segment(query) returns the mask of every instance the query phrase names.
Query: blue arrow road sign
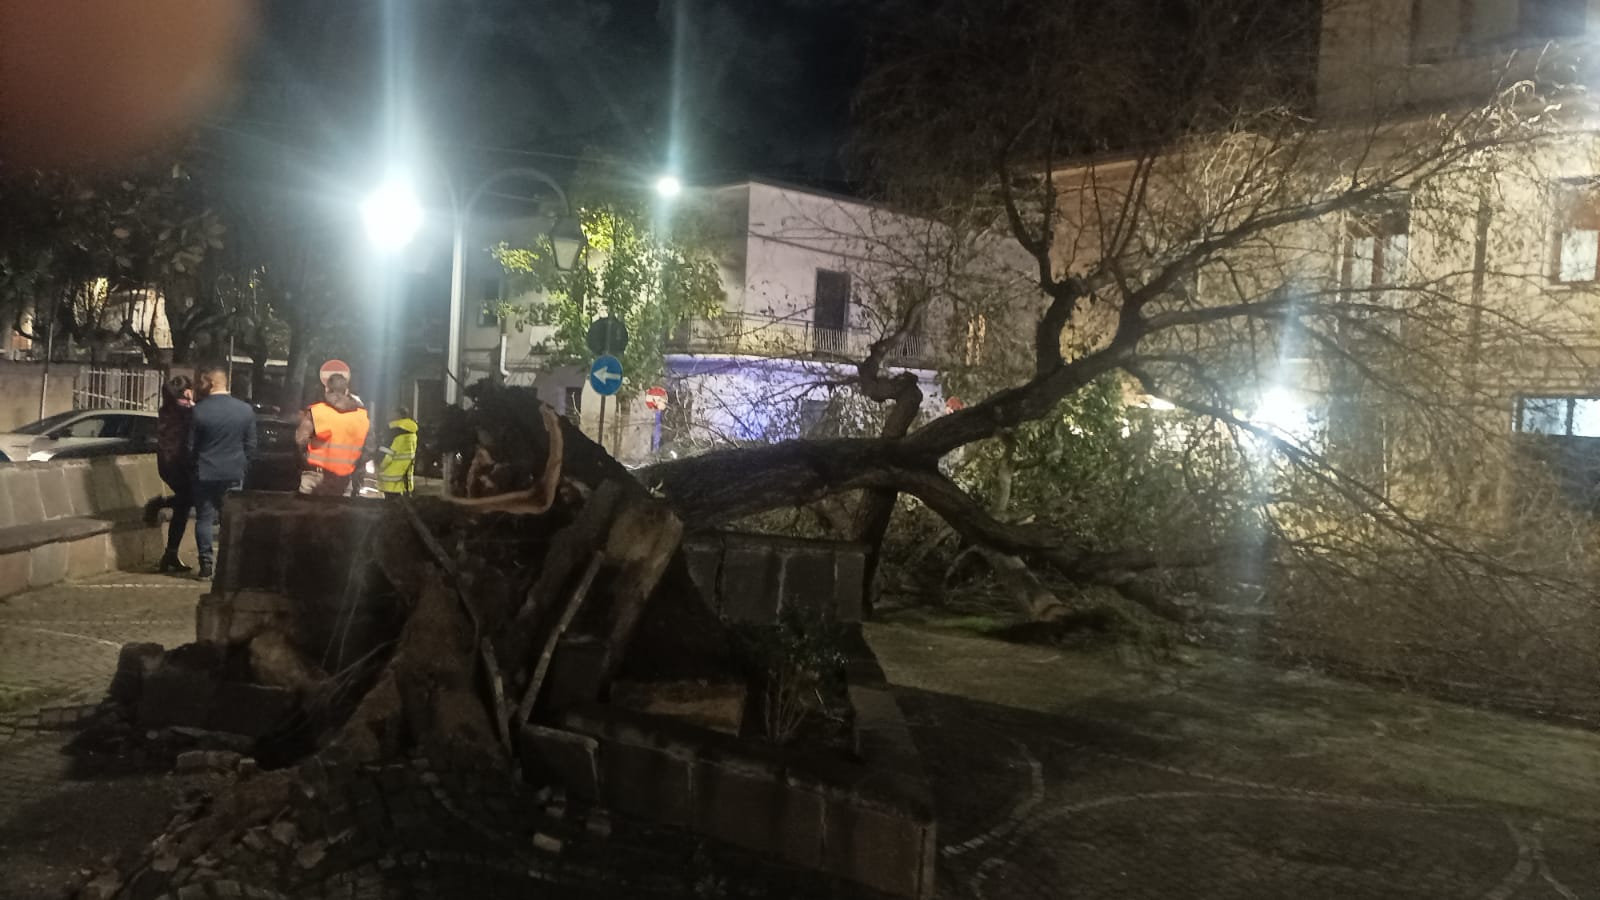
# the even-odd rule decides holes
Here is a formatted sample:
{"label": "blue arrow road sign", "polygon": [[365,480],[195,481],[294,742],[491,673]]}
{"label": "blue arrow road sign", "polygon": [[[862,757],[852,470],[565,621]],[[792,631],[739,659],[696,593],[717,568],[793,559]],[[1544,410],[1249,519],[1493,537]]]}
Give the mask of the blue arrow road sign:
{"label": "blue arrow road sign", "polygon": [[623,379],[621,362],[615,356],[603,355],[596,358],[592,364],[589,375],[589,383],[593,390],[602,397],[616,394],[620,389]]}

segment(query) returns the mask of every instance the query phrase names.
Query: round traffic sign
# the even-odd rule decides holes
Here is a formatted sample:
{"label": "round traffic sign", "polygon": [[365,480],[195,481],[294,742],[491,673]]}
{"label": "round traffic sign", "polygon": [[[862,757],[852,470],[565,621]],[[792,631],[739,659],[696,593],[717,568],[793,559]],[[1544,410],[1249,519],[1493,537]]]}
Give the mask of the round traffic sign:
{"label": "round traffic sign", "polygon": [[611,316],[606,316],[593,321],[586,334],[586,344],[589,350],[598,356],[622,353],[628,345],[629,333],[622,320]]}
{"label": "round traffic sign", "polygon": [[348,380],[351,374],[350,366],[341,360],[332,359],[325,362],[319,371],[319,378],[323,386],[326,387],[329,377],[334,374],[343,374]]}
{"label": "round traffic sign", "polygon": [[622,363],[615,356],[603,355],[595,359],[591,366],[588,378],[591,388],[602,397],[617,394],[623,384]]}
{"label": "round traffic sign", "polygon": [[668,391],[662,386],[653,386],[646,391],[644,399],[647,409],[656,412],[663,412],[668,407]]}

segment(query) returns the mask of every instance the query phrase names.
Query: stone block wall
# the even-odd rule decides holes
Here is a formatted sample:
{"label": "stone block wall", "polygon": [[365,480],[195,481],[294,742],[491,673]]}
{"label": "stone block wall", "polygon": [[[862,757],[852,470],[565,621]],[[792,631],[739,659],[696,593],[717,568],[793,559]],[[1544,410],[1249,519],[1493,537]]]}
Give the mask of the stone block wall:
{"label": "stone block wall", "polygon": [[140,518],[143,502],[165,491],[152,453],[81,460],[0,463],[0,597],[52,584],[67,578],[83,578],[123,568],[133,568],[156,562],[164,548],[164,529],[146,527]]}
{"label": "stone block wall", "polygon": [[800,607],[841,623],[858,623],[862,620],[865,547],[854,542],[799,539],[747,533],[725,532],[694,534],[685,539],[684,550],[692,577],[714,609],[726,620],[765,625],[776,621],[781,609]]}
{"label": "stone block wall", "polygon": [[223,506],[216,575],[210,595],[202,600],[197,619],[197,638],[241,644],[271,625],[282,628],[300,652],[329,671],[337,671],[396,635],[400,624],[399,611],[382,602],[382,590],[369,590],[369,579],[381,579],[372,566],[364,565],[368,542],[383,520],[383,504],[371,500],[324,498],[308,499],[295,494],[247,491],[229,495]]}
{"label": "stone block wall", "polygon": [[932,801],[916,751],[892,697],[883,691],[880,703],[870,697],[857,714],[875,735],[859,761],[801,754],[694,729],[677,722],[600,705],[566,712],[558,728],[528,727],[520,737],[521,758],[530,769],[559,777],[575,793],[627,814],[686,829],[805,868],[825,872],[892,895],[917,899],[932,897],[937,845]]}
{"label": "stone block wall", "polygon": [[[799,753],[739,738],[665,716],[645,714],[604,703],[557,704],[563,713],[522,728],[518,738],[521,761],[578,794],[624,813],[686,829],[895,895],[919,900],[932,896],[936,825],[921,762],[899,710],[857,629],[844,629],[855,643],[848,649],[856,754]],[[299,651],[331,672],[396,634],[401,624],[381,591],[365,590],[362,579],[379,577],[361,565],[362,545],[384,521],[385,505],[368,501],[309,500],[292,495],[245,493],[230,496],[224,508],[217,577],[198,614],[199,639],[212,645],[238,645],[267,629],[284,632]],[[773,623],[783,608],[802,607],[847,624],[860,622],[863,549],[856,544],[727,534],[692,536],[683,547],[695,583],[724,618],[753,623]],[[567,647],[553,662],[552,682],[562,667],[589,664],[584,654]]]}

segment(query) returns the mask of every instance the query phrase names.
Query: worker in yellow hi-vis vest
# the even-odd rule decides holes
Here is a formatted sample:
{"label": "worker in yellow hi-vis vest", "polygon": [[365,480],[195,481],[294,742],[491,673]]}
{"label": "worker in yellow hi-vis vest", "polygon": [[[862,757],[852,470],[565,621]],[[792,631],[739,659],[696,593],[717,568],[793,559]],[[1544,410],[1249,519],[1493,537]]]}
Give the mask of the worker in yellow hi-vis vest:
{"label": "worker in yellow hi-vis vest", "polygon": [[385,446],[381,448],[382,457],[378,469],[378,485],[386,499],[408,495],[413,492],[415,464],[418,445],[418,424],[404,406],[396,410],[396,417],[389,423]]}

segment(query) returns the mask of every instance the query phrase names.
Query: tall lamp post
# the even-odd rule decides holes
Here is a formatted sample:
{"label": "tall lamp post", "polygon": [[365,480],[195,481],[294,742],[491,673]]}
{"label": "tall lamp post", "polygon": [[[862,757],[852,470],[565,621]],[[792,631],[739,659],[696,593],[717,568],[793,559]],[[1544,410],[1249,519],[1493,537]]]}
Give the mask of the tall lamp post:
{"label": "tall lamp post", "polygon": [[[568,197],[556,181],[541,170],[524,167],[513,167],[495,172],[478,183],[460,203],[452,190],[453,223],[450,316],[446,368],[446,405],[455,405],[459,402],[461,335],[465,289],[466,239],[471,217],[476,203],[494,186],[512,178],[523,178],[544,183],[560,201],[564,215],[553,224],[549,232],[556,269],[569,272],[575,265],[584,240]],[[556,232],[565,225],[576,233],[557,236]],[[570,244],[570,255],[563,255],[563,244]]]}
{"label": "tall lamp post", "polygon": [[[460,396],[461,337],[466,275],[466,240],[475,206],[492,188],[510,179],[521,178],[539,182],[548,187],[558,200],[563,213],[549,231],[556,267],[562,271],[571,271],[584,242],[567,194],[552,177],[540,170],[526,167],[513,167],[496,171],[479,182],[464,197],[451,187],[452,231],[452,257],[449,324],[445,379],[445,397],[447,405],[458,405]],[[363,203],[362,211],[370,239],[382,250],[397,251],[410,243],[422,224],[423,212],[411,183],[399,175],[391,175]],[[570,228],[574,234],[557,234],[563,227]]]}

